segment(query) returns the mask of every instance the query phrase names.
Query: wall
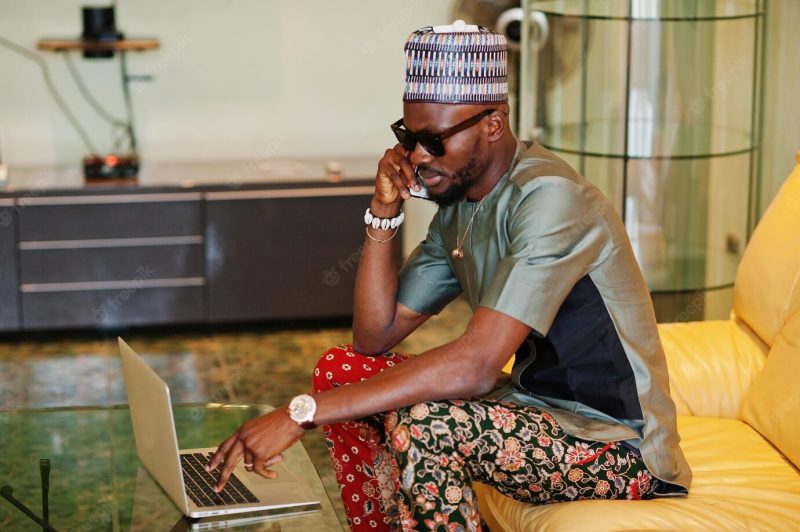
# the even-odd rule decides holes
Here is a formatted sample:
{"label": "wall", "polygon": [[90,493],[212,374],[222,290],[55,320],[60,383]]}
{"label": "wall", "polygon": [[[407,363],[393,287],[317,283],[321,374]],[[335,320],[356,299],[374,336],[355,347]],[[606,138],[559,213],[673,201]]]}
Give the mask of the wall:
{"label": "wall", "polygon": [[[130,74],[152,74],[153,82],[133,84],[133,96],[140,151],[145,162],[197,160],[245,160],[313,156],[375,156],[376,162],[386,147],[395,143],[388,125],[402,115],[403,44],[409,32],[421,26],[450,22],[452,0],[392,2],[285,0],[224,2],[217,0],[119,0],[117,10],[117,27],[131,37],[157,37],[162,44],[158,51],[130,54]],[[0,143],[3,159],[12,168],[27,165],[77,165],[87,150],[46,90],[41,73],[35,63],[0,47]],[[86,0],[0,0],[0,35],[33,51],[39,38],[79,36],[81,29],[80,7]],[[98,117],[81,97],[60,54],[37,52],[47,61],[54,82],[84,124],[101,154],[111,150],[110,126]],[[117,60],[86,60],[74,52],[74,63],[99,101],[115,116],[124,116]],[[421,238],[433,209],[409,204],[412,216],[406,232],[407,248]]]}
{"label": "wall", "polygon": [[[444,23],[450,16],[450,1],[394,3],[347,0],[324,4],[307,0],[238,1],[234,3],[213,0],[119,1],[116,24],[129,36],[156,36],[162,43],[159,51],[133,54],[130,60],[132,74],[154,74],[154,82],[134,84],[134,103],[143,157],[153,160],[237,159],[258,156],[267,142],[277,156],[378,154],[393,140],[387,125],[402,114],[403,43],[409,31],[428,23]],[[0,47],[0,135],[7,164],[72,164],[86,151],[46,91],[37,65]],[[0,0],[0,35],[31,49],[43,36],[77,36],[80,32],[80,6],[86,1]],[[43,52],[56,83],[89,130],[101,151],[108,150],[108,128],[80,98],[61,57]],[[117,61],[88,61],[73,53],[78,67],[99,99],[116,115],[122,115]]]}

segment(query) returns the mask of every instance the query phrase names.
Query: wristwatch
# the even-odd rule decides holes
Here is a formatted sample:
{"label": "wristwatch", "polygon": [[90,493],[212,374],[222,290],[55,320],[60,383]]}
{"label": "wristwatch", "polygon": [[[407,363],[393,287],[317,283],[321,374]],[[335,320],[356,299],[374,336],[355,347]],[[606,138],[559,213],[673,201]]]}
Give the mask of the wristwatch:
{"label": "wristwatch", "polygon": [[306,394],[302,394],[293,398],[290,402],[287,409],[287,413],[291,419],[297,423],[300,427],[306,430],[315,428],[316,426],[313,421],[314,416],[316,412],[317,407],[315,399],[310,395]]}

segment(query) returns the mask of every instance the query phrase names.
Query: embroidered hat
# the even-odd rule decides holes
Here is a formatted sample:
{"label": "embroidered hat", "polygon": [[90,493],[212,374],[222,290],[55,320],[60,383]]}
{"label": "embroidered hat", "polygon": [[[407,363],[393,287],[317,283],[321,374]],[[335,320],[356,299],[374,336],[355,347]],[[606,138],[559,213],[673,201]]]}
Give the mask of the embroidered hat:
{"label": "embroidered hat", "polygon": [[452,25],[423,27],[411,33],[404,47],[406,56],[406,79],[403,102],[426,102],[468,104],[497,103],[508,101],[507,62],[507,44],[504,36],[480,26],[467,25],[461,20],[457,20]]}

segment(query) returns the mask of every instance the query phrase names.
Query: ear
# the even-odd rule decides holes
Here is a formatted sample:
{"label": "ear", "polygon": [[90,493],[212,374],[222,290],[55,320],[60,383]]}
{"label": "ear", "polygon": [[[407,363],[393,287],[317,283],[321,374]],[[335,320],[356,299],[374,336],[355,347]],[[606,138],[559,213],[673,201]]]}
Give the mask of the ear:
{"label": "ear", "polygon": [[501,107],[497,112],[493,113],[486,119],[488,136],[488,142],[496,142],[502,138],[508,125],[507,120],[507,114]]}

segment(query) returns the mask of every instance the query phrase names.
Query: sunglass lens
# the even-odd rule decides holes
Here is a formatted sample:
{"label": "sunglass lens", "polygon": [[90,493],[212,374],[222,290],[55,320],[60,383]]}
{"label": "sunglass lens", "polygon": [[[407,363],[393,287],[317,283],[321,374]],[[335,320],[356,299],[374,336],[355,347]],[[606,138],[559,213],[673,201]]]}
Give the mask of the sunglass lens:
{"label": "sunglass lens", "polygon": [[413,152],[418,142],[422,145],[425,150],[432,155],[438,157],[444,155],[444,147],[440,138],[429,138],[423,135],[419,135],[407,130],[398,127],[396,128],[392,127],[393,131],[399,143],[409,152]]}
{"label": "sunglass lens", "polygon": [[410,151],[414,151],[417,141],[415,135],[409,131],[397,128],[393,130],[398,141],[406,150]]}
{"label": "sunglass lens", "polygon": [[444,155],[444,148],[441,140],[421,140],[420,142],[425,150],[433,156],[438,157]]}

